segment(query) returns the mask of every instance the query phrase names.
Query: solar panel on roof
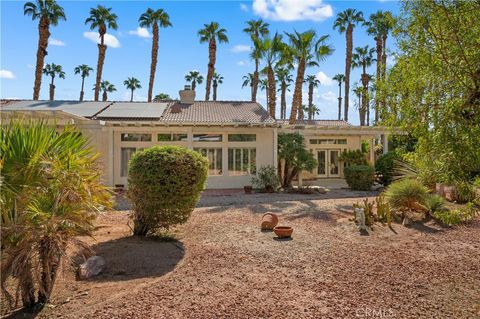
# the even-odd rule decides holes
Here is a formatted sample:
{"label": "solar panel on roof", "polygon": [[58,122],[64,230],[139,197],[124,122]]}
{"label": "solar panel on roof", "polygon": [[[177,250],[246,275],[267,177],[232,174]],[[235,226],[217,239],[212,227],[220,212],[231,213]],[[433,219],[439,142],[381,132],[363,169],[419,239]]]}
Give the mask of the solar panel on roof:
{"label": "solar panel on roof", "polygon": [[115,118],[160,118],[167,107],[169,103],[158,103],[136,102],[132,103],[128,102],[116,102],[108,108],[99,114],[95,117],[99,119],[106,118],[112,119]]}
{"label": "solar panel on roof", "polygon": [[112,103],[113,102],[94,102],[64,101],[16,101],[16,102],[3,106],[0,110],[11,111],[62,111],[76,116],[87,117],[91,117],[93,116]]}

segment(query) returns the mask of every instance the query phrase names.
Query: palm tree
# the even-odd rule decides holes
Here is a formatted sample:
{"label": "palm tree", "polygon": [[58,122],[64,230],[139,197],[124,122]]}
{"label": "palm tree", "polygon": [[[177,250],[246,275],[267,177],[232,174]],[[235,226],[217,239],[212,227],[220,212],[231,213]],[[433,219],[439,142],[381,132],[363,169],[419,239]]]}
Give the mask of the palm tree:
{"label": "palm tree", "polygon": [[93,30],[97,28],[99,33],[100,40],[100,44],[98,44],[98,57],[96,78],[95,87],[94,100],[98,102],[99,98],[100,83],[102,80],[102,74],[106,51],[107,47],[104,43],[104,37],[107,32],[107,28],[110,28],[116,30],[118,26],[117,25],[117,15],[111,12],[111,8],[107,8],[98,4],[97,8],[90,8],[90,16],[86,19],[85,24],[90,24],[90,29]]}
{"label": "palm tree", "polygon": [[74,72],[74,74],[80,74],[82,79],[81,89],[79,101],[83,101],[84,95],[84,82],[85,78],[89,76],[91,71],[94,69],[85,64],[82,64],[75,67]]}
{"label": "palm tree", "polygon": [[358,84],[355,84],[353,91],[357,98],[358,99],[357,106],[359,110],[361,109],[362,101],[361,96],[362,98],[363,89],[360,85],[359,87]]}
{"label": "palm tree", "polygon": [[276,68],[281,58],[281,53],[285,45],[282,42],[282,37],[276,33],[273,38],[265,37],[255,40],[255,47],[259,54],[259,57],[265,60],[266,66],[266,70],[268,85],[268,108],[270,116],[275,118],[276,104],[276,85],[274,68]]}
{"label": "palm tree", "polygon": [[153,100],[155,102],[163,101],[167,100],[171,100],[171,98],[168,94],[164,93],[160,93],[156,95]]}
{"label": "palm tree", "polygon": [[219,74],[215,72],[213,78],[213,101],[216,101],[217,99],[217,90],[218,84],[222,84],[224,77]]}
{"label": "palm tree", "polygon": [[320,110],[314,103],[311,108],[312,112],[312,120],[315,120],[315,115],[319,115],[320,114]]}
{"label": "palm tree", "polygon": [[262,78],[264,79],[259,79],[259,87],[261,91],[265,90],[266,94],[266,98],[267,106],[269,101],[269,96],[268,79],[266,78]]}
{"label": "palm tree", "polygon": [[148,93],[148,102],[152,102],[152,95],[158,56],[159,28],[160,27],[166,28],[172,26],[170,21],[169,16],[164,10],[160,9],[154,10],[148,7],[147,11],[142,14],[139,19],[139,23],[140,27],[148,28],[152,27],[153,35],[151,56],[150,75]]}
{"label": "palm tree", "polygon": [[248,74],[243,76],[242,79],[243,80],[242,84],[242,88],[249,86],[251,90],[251,92],[253,91],[254,75],[253,73],[248,73]]}
{"label": "palm tree", "polygon": [[341,120],[341,107],[342,101],[341,86],[342,82],[346,81],[345,80],[345,76],[342,74],[336,74],[332,79],[338,82],[339,89],[338,104],[338,120]]}
{"label": "palm tree", "polygon": [[280,86],[279,91],[281,92],[280,101],[281,106],[280,113],[280,118],[285,120],[286,116],[286,95],[287,89],[289,92],[288,88],[293,81],[292,76],[290,73],[290,69],[286,67],[278,67],[276,70],[276,74],[277,78],[280,83]]}
{"label": "palm tree", "polygon": [[209,43],[209,58],[206,88],[205,100],[209,101],[210,95],[210,90],[214,72],[215,72],[216,55],[216,51],[217,41],[220,43],[228,43],[228,38],[226,34],[226,30],[220,27],[217,22],[212,22],[209,24],[204,24],[204,28],[198,31],[198,35],[200,38],[200,43]]}
{"label": "palm tree", "polygon": [[269,33],[269,29],[268,31],[269,24],[260,19],[256,20],[251,20],[246,22],[247,27],[243,29],[243,32],[249,34],[254,45],[254,49],[251,54],[251,58],[255,61],[255,69],[253,75],[253,79],[251,100],[256,103],[256,97],[258,88],[259,76],[259,62],[260,58],[258,52],[259,51],[255,51],[255,42],[262,36],[267,36]]}
{"label": "palm tree", "polygon": [[139,80],[133,77],[129,77],[128,79],[124,81],[124,86],[125,84],[126,88],[131,90],[131,97],[130,102],[133,102],[133,98],[134,90],[142,88],[142,87]]}
{"label": "palm tree", "polygon": [[[113,84],[112,84],[108,81],[105,80],[101,82],[100,86],[100,90],[103,91],[102,97],[102,101],[105,102],[109,99],[108,98],[107,93],[111,93],[112,92],[117,91],[117,90]],[[94,86],[94,90],[96,89]]]}
{"label": "palm tree", "polygon": [[191,71],[186,75],[185,76],[185,80],[189,82],[191,82],[191,88],[194,92],[196,88],[196,84],[202,84],[204,78],[203,77],[199,72],[194,70],[195,71]]}
{"label": "palm tree", "polygon": [[297,111],[299,115],[303,115],[300,109],[302,102],[302,86],[306,68],[310,66],[317,66],[319,61],[323,60],[333,52],[332,46],[325,44],[329,36],[325,35],[318,38],[314,30],[310,30],[302,33],[295,31],[292,33],[286,33],[290,41],[290,48],[289,50],[293,61],[298,65],[293,99],[292,104],[292,108],[289,120],[290,124],[294,124],[297,117]]}
{"label": "palm tree", "polygon": [[315,75],[308,75],[305,80],[306,83],[308,83],[308,109],[307,107],[308,115],[308,119],[311,120],[313,119],[313,105],[314,107],[313,100],[313,94],[314,88],[319,86],[320,82]]}
{"label": "palm tree", "polygon": [[362,68],[361,82],[363,87],[362,96],[362,104],[359,109],[360,119],[360,125],[363,126],[365,125],[365,114],[369,104],[368,99],[368,85],[371,77],[366,71],[367,67],[370,67],[375,60],[373,56],[375,49],[371,47],[370,49],[368,45],[364,47],[356,47],[355,52],[352,56],[352,68]]}
{"label": "palm tree", "polygon": [[49,29],[50,25],[57,26],[60,20],[67,20],[63,8],[54,0],[38,0],[35,2],[27,2],[24,6],[24,15],[30,15],[33,20],[39,19],[38,27],[39,39],[37,49],[37,54],[34,85],[33,96],[33,100],[39,100],[40,90],[45,57],[48,53],[47,50],[50,33]]}
{"label": "palm tree", "polygon": [[345,75],[345,89],[344,112],[344,120],[348,122],[349,93],[350,85],[350,73],[352,60],[353,44],[353,30],[356,25],[364,21],[363,14],[362,12],[355,9],[351,9],[349,8],[338,14],[333,26],[334,29],[338,29],[339,34],[346,33],[346,52]]}
{"label": "palm tree", "polygon": [[62,65],[57,65],[54,63],[50,63],[52,64],[46,64],[43,70],[43,74],[44,74],[51,77],[50,90],[50,101],[53,101],[54,99],[55,88],[54,81],[55,77],[58,75],[59,78],[65,79],[65,73],[62,69]]}

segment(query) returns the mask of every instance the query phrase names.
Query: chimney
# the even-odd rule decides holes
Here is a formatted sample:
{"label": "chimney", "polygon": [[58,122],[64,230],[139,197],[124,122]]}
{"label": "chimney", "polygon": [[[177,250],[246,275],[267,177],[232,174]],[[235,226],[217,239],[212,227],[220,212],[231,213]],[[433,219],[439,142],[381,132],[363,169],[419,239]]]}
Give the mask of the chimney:
{"label": "chimney", "polygon": [[195,91],[191,89],[190,85],[185,85],[184,89],[179,91],[180,99],[180,103],[183,104],[193,104],[195,99]]}

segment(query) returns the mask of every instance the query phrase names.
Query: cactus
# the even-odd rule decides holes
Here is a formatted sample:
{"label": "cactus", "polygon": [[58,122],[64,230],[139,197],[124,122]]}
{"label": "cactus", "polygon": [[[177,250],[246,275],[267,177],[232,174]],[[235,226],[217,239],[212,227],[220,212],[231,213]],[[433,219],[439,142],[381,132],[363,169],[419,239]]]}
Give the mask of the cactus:
{"label": "cactus", "polygon": [[383,196],[381,195],[382,196],[378,196],[375,200],[377,207],[377,217],[379,221],[386,222],[389,227],[391,227],[391,213],[389,204],[385,200]]}
{"label": "cactus", "polygon": [[375,220],[373,212],[374,203],[372,202],[368,202],[368,198],[365,198],[365,199],[363,202],[365,217],[365,224],[368,226],[370,226],[374,224]]}

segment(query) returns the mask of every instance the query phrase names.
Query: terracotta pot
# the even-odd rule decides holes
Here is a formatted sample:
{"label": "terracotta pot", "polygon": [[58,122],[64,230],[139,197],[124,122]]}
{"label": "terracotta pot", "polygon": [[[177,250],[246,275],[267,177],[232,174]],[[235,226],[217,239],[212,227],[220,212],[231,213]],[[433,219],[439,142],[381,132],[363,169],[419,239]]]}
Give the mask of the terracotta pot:
{"label": "terracotta pot", "polygon": [[253,190],[252,186],[244,186],[244,192],[247,194],[251,194],[252,192],[252,188]]}
{"label": "terracotta pot", "polygon": [[267,213],[262,216],[261,229],[264,230],[272,230],[278,223],[278,218],[276,214],[271,213]]}
{"label": "terracotta pot", "polygon": [[274,230],[275,234],[280,238],[290,238],[293,232],[293,228],[288,226],[278,226],[274,228]]}

